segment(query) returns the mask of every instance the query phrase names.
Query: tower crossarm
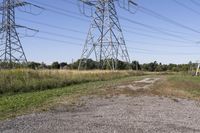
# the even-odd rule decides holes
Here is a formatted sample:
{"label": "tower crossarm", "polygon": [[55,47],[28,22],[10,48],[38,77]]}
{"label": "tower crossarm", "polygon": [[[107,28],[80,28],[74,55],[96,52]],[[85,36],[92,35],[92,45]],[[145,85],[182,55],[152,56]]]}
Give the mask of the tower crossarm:
{"label": "tower crossarm", "polygon": [[15,0],[15,2],[11,4],[4,5],[3,1],[0,5],[0,11],[2,11],[6,8],[13,8],[22,7],[28,5],[29,5],[33,6],[37,8],[44,9],[43,7],[33,4],[29,2],[24,1],[20,1],[16,0],[18,1]]}
{"label": "tower crossarm", "polygon": [[39,6],[38,6],[22,0],[23,1],[17,0],[3,0],[3,1],[0,6],[0,10],[2,15],[2,22],[0,28],[0,35],[1,40],[0,45],[0,61],[5,63],[0,64],[4,66],[0,66],[2,68],[14,68],[14,65],[20,63],[27,63],[27,59],[22,45],[21,42],[19,34],[17,30],[17,28],[21,28],[29,30],[36,32],[38,32],[38,30],[26,27],[27,26],[24,26],[16,24],[15,19],[16,14],[15,9],[19,7],[23,7],[29,5],[31,5],[40,8]]}
{"label": "tower crossarm", "polygon": [[16,28],[22,28],[27,29],[32,31],[39,32],[39,30],[31,28],[25,26],[19,25],[15,25]]}
{"label": "tower crossarm", "polygon": [[23,2],[15,1],[14,3],[6,4],[6,5],[3,3],[0,4],[0,11],[2,11],[7,8],[14,8],[24,6],[28,4],[28,2]]}

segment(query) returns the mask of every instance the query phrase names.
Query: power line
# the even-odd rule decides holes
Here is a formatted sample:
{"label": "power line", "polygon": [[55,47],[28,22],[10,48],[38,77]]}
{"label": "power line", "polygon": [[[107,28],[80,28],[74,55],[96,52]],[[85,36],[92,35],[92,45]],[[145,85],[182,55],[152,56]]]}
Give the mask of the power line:
{"label": "power line", "polygon": [[200,6],[200,3],[195,1],[196,0],[190,0],[192,3],[198,6]]}
{"label": "power line", "polygon": [[73,42],[61,40],[49,38],[48,37],[36,36],[33,38],[44,40],[55,42],[63,43],[64,44],[71,45],[82,46],[82,44],[78,44]]}
{"label": "power line", "polygon": [[[133,50],[143,51],[146,52],[150,52],[154,55],[167,55],[171,54],[178,55],[199,55],[199,53],[187,53],[177,52],[179,53],[174,52],[164,51],[160,51],[145,49],[133,47],[126,47]],[[57,42],[67,45],[71,45],[82,46],[82,44],[80,44],[72,42],[62,40],[54,39],[46,37],[39,36],[35,36],[34,38],[44,40],[55,42]],[[162,53],[157,53],[157,52],[161,52]]]}
{"label": "power line", "polygon": [[[160,32],[165,31],[167,33],[173,33],[173,35],[179,34],[182,35],[187,36],[191,36],[191,33],[182,32],[168,29],[163,28],[159,27],[153,27],[158,30],[148,29],[146,27],[142,28],[138,28],[137,26],[137,28],[125,25],[121,25],[124,27],[130,29],[134,29],[142,31],[146,31],[152,33],[162,33]],[[178,37],[182,37],[184,36],[180,36]],[[161,31],[156,31],[159,30]],[[147,29],[144,29],[145,28]],[[174,34],[175,33],[177,34]]]}
{"label": "power line", "polygon": [[[164,45],[153,43],[141,41],[138,41],[126,40],[126,42],[135,43],[142,45],[146,45],[157,46],[165,47],[169,47],[173,48],[171,47],[183,48],[196,47],[200,47],[198,45],[194,46],[195,45],[191,46],[193,45],[180,45],[182,46],[178,45],[170,45],[168,44]],[[72,39],[76,40],[85,41],[84,39],[76,37],[66,35],[62,34],[60,34],[52,32],[40,30],[40,33],[42,33],[55,36],[60,37]]]}
{"label": "power line", "polygon": [[[169,56],[169,53],[161,53],[147,52],[141,52],[140,49],[138,53],[138,51],[134,51],[134,53],[144,54],[143,55],[145,54],[146,55],[154,55],[155,56],[156,55]],[[174,53],[170,53],[170,55],[182,56],[195,55],[199,55],[199,53],[186,53],[188,54],[184,53],[178,53],[180,54]]]}
{"label": "power line", "polygon": [[[169,39],[169,40],[173,40],[177,42],[186,42],[187,41],[188,42],[195,42],[193,40],[187,39],[184,37],[173,34],[171,34],[167,32],[165,32],[154,27],[147,25],[146,26],[150,27],[148,28],[152,30],[153,28],[155,32],[156,31],[157,34],[158,32],[165,35],[175,38],[182,39],[180,40]],[[137,32],[133,31],[127,30],[123,28],[124,30],[124,31],[132,33],[136,33]],[[131,23],[134,22],[130,20],[131,21],[127,21],[129,20],[130,19],[126,18],[126,21],[131,22]],[[152,31],[151,33],[155,34],[156,33]],[[137,33],[140,34],[140,35],[143,34],[145,33]],[[158,38],[162,38],[160,37],[155,37]],[[150,35],[148,36],[152,36],[154,35]],[[185,40],[185,41],[181,41],[184,40]]]}
{"label": "power line", "polygon": [[[196,47],[198,46],[186,45],[179,46],[175,45],[171,45],[169,46],[169,44],[165,45],[160,45],[160,44],[145,42],[139,41],[135,41],[125,40],[128,42],[133,43],[133,42],[142,44],[143,45],[147,44],[148,45],[155,45],[160,46],[164,47],[162,46],[166,47],[184,47],[182,48],[187,47]],[[84,41],[84,39],[76,37],[66,35],[58,33],[51,32],[47,31],[40,30],[40,33],[42,33],[55,36],[66,38],[77,40]],[[60,28],[62,27],[59,27],[59,30],[61,28],[63,30],[68,31],[68,28],[64,29],[63,28],[65,27]],[[75,31],[78,32],[80,31]],[[46,23],[45,25],[47,25]]]}
{"label": "power line", "polygon": [[85,40],[77,37],[76,37],[65,35],[51,32],[45,31],[41,31],[40,29],[40,33],[42,33],[55,36],[61,37],[68,38],[76,40],[84,41]]}
{"label": "power line", "polygon": [[70,31],[83,34],[87,34],[88,33],[77,30],[65,27],[57,26],[58,25],[53,25],[41,22],[33,20],[26,19],[19,17],[15,17],[18,19],[23,21],[32,23],[41,25],[56,29],[62,30],[67,31],[65,30]]}
{"label": "power line", "polygon": [[[169,31],[170,31],[170,30],[158,28],[144,24],[143,24],[139,22],[134,21],[137,22],[134,24],[138,23],[136,24],[141,24],[139,25],[149,29],[153,30],[166,35],[177,38],[185,40],[189,40],[184,38],[184,37],[170,33],[166,32]],[[53,6],[56,10],[57,9],[63,11],[67,11],[69,10],[64,10],[64,9]],[[127,18],[120,16],[119,17],[127,21]],[[76,14],[76,15],[79,13],[69,11],[72,13]],[[70,2],[67,0],[63,0],[61,1]],[[71,4],[77,5],[75,3],[71,2]],[[171,32],[175,33],[173,32],[179,33],[176,31],[171,31]],[[130,28],[128,27],[123,25],[121,26],[125,27]],[[184,33],[180,32],[182,33],[178,32],[181,34],[186,34]],[[51,7],[53,7],[51,5],[47,5]]]}
{"label": "power line", "polygon": [[[47,31],[44,31],[40,30],[40,33],[42,33],[55,36],[67,38],[76,40],[85,41],[84,39],[76,37],[66,35],[62,34],[55,33]],[[156,45],[153,42],[152,44],[150,43],[138,41],[135,41],[125,40],[129,42],[134,42],[143,44],[147,44]],[[181,48],[188,47],[194,47],[194,46],[187,46],[189,45],[185,46],[180,46],[170,45],[172,46],[165,45],[165,46],[170,47],[183,47]],[[157,46],[160,45],[158,46],[163,46],[163,45],[158,44],[157,43]],[[195,46],[195,48],[196,47],[198,46]]]}
{"label": "power line", "polygon": [[[61,1],[69,3],[73,5],[77,4],[69,0],[61,0]],[[73,0],[73,1],[74,1],[75,0]]]}
{"label": "power line", "polygon": [[[53,9],[56,9],[61,11],[70,13],[75,14],[79,16],[81,16],[79,13],[71,11],[72,10],[63,9],[56,6],[55,6],[41,2],[34,0],[30,0],[33,1],[35,3],[36,3],[49,8],[49,7]],[[70,3],[69,1],[68,3]],[[73,3],[72,1],[71,3]]]}
{"label": "power line", "polygon": [[130,47],[128,47],[135,50],[139,50],[142,51],[155,53],[160,52],[159,54],[170,54],[183,55],[199,55],[199,53],[190,53],[178,52],[164,51],[158,50],[160,51],[154,50],[144,49],[140,48]]}
{"label": "power line", "polygon": [[200,15],[200,12],[197,11],[190,7],[186,5],[181,2],[180,2],[177,0],[173,0],[175,3],[181,6],[190,11],[199,15]]}
{"label": "power line", "polygon": [[[71,17],[71,18],[80,20],[86,22],[88,22],[88,20],[81,18],[79,13],[74,12],[60,8],[58,8],[58,7],[47,4],[33,0],[30,0],[35,2],[33,3],[39,4],[45,7],[44,9],[53,13],[54,13],[64,16]],[[79,16],[70,15],[72,14],[67,14],[67,12],[78,15]]]}
{"label": "power line", "polygon": [[[47,7],[49,11],[54,12],[58,14],[66,15],[75,19],[81,20],[84,21],[88,21],[79,17],[75,17],[71,15],[67,15],[66,12],[69,12],[78,15],[76,14],[81,15],[78,13],[74,12],[60,8],[58,8],[58,7],[47,4],[42,3],[40,2],[36,2],[35,0],[31,0],[38,4],[40,4],[46,7]],[[172,37],[182,39],[187,41],[191,41],[193,40],[184,39],[186,38],[173,34],[169,33],[165,31],[163,31],[159,29],[152,26],[151,26],[144,24],[143,24],[139,22],[134,21],[135,24],[140,24],[138,25],[142,26],[146,28],[149,28],[150,29],[161,33]],[[120,18],[121,18],[127,21],[128,19],[128,21],[133,23],[133,21],[132,21],[127,18],[121,16]],[[151,35],[144,35],[140,34],[140,35],[148,37],[153,36]],[[48,8],[48,7],[54,8],[53,10]],[[64,11],[62,12],[55,11],[57,10]],[[173,42],[173,39],[169,39],[167,40],[172,40]],[[179,42],[179,39],[178,41],[176,40],[174,41]],[[156,37],[160,39],[162,38],[158,37]],[[72,2],[72,4],[76,4],[74,3]],[[65,12],[66,13],[62,13],[64,12]],[[163,39],[166,40],[168,39]]]}
{"label": "power line", "polygon": [[[177,42],[188,43],[188,41],[184,41],[172,39],[160,37],[156,36],[143,33],[136,32],[127,30],[123,30],[126,32],[127,32],[141,36],[142,36],[155,39],[155,38],[158,39],[168,41]],[[184,38],[184,40],[185,40],[185,39]],[[190,42],[190,41],[189,40],[189,42]]]}
{"label": "power line", "polygon": [[[167,31],[175,33],[186,34],[188,33],[185,33],[176,31],[163,28],[159,28],[157,27],[156,31],[158,31],[158,29],[160,29],[159,32],[162,33],[167,34],[165,35],[170,35],[170,33],[165,32]],[[158,13],[155,12],[151,10],[141,6],[139,6],[141,10],[142,9],[143,9],[145,13],[146,10],[146,12],[149,11],[147,12],[151,11],[150,12],[158,15]],[[70,3],[75,5],[77,4],[68,0],[63,0],[61,1],[70,2]],[[159,14],[160,16],[167,18],[167,17],[164,16]],[[172,36],[176,36],[177,35],[171,34]],[[152,30],[156,30],[154,29],[156,27],[152,28]],[[124,26],[122,25],[123,27],[127,27],[124,25]],[[139,23],[141,22],[136,22]],[[145,27],[147,28],[146,25]],[[199,30],[198,33],[200,32]]]}
{"label": "power line", "polygon": [[[166,33],[166,32],[159,29],[155,27],[145,24],[132,20],[128,18],[126,18],[122,16],[119,17],[131,23],[141,26],[145,27],[149,29],[151,29],[155,31],[161,32],[161,33],[169,35],[173,37],[178,37],[172,34]],[[187,40],[185,39],[181,37],[183,40]],[[190,39],[190,41],[191,41],[191,40]]]}
{"label": "power line", "polygon": [[185,25],[175,21],[171,19],[156,12],[147,8],[140,6],[139,10],[144,13],[151,16],[163,21],[167,22],[179,27],[189,30],[196,33],[200,33],[200,31],[197,30]]}
{"label": "power line", "polygon": [[[24,20],[28,22],[32,22],[38,24],[44,25],[49,27],[52,28],[58,29],[60,30],[69,31],[69,30],[77,33],[86,34],[86,32],[83,32],[79,31],[64,27],[60,27],[52,25],[46,24],[47,23],[42,23],[37,21],[33,21],[25,19],[20,18],[22,19],[20,20]],[[169,46],[169,44],[165,45],[160,45],[160,44],[145,42],[139,41],[135,41],[125,40],[127,41],[133,43],[131,42],[139,43],[143,45],[147,44],[160,46],[169,47],[196,47],[198,46],[186,45],[180,45],[182,46],[173,45]],[[78,40],[84,41],[84,39],[79,38],[71,36],[69,36],[62,34],[55,33],[47,31],[40,30],[40,33],[44,33],[50,35],[52,35],[60,37],[68,38]],[[146,36],[145,34],[144,36]]]}
{"label": "power line", "polygon": [[[26,19],[17,17],[17,19],[22,20],[24,21],[33,23],[49,27],[58,29],[68,31],[68,30],[74,32],[84,34],[84,35],[88,33],[84,32],[68,28],[64,27],[63,27],[52,25],[45,23],[40,22]],[[180,43],[185,42],[187,41],[183,41],[171,39],[159,37],[147,34],[146,34],[135,32],[128,30],[123,30],[126,32],[139,35],[139,36],[143,36],[146,37],[159,39],[164,40],[178,42],[182,42]]]}
{"label": "power line", "polygon": [[157,46],[165,47],[169,47],[173,48],[171,47],[182,48],[187,48],[196,47],[200,47],[197,45],[175,45],[171,44],[173,45],[167,44],[162,44],[162,45],[159,43],[160,44],[156,43],[146,42],[142,41],[138,41],[126,40],[127,42],[134,43],[142,45],[146,45]]}

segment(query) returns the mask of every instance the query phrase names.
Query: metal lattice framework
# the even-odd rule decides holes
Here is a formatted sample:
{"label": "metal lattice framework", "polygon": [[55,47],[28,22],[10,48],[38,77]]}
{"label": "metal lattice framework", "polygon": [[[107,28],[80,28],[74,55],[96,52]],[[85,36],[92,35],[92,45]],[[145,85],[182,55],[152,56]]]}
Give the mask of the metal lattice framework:
{"label": "metal lattice framework", "polygon": [[86,66],[88,58],[94,57],[97,59],[95,60],[99,62],[99,69],[103,69],[105,66],[110,69],[114,69],[113,70],[117,69],[117,64],[118,60],[126,62],[130,62],[130,60],[127,48],[125,42],[121,27],[119,21],[115,6],[115,0],[90,0],[84,1],[82,0],[82,2],[90,6],[91,6],[95,7],[95,11],[93,15],[93,20],[90,27],[84,47],[79,65],[79,69],[83,69],[88,66]]}
{"label": "metal lattice framework", "polygon": [[26,57],[17,31],[16,28],[23,28],[36,31],[38,30],[31,29],[24,26],[16,25],[15,20],[15,8],[24,6],[28,5],[32,5],[31,4],[23,1],[13,0],[3,0],[2,4],[1,2],[0,10],[2,13],[2,22],[0,30],[1,37],[0,50],[0,61],[5,63],[10,65],[9,66],[9,67],[13,67],[13,63],[27,63],[27,59]]}

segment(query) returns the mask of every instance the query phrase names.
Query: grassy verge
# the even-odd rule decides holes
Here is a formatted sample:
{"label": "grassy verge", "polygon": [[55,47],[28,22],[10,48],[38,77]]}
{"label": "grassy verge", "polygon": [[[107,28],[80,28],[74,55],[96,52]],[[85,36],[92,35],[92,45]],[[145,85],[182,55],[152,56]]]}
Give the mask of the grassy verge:
{"label": "grassy verge", "polygon": [[78,95],[81,96],[89,94],[89,92],[94,92],[94,91],[98,92],[97,90],[100,88],[104,87],[113,86],[115,85],[129,82],[143,78],[143,77],[136,76],[132,76],[130,77],[114,79],[106,81],[98,81],[86,83],[79,84],[66,87],[57,89],[45,90],[42,91],[25,93],[13,95],[7,95],[0,97],[0,118],[1,120],[32,112],[36,110],[40,111],[48,109],[49,107],[55,103],[55,101],[61,97],[69,97],[74,95]]}
{"label": "grassy verge", "polygon": [[16,70],[0,70],[0,96],[6,94],[10,94],[10,95],[18,93],[31,92],[39,91],[44,90],[57,88],[64,87],[71,85],[89,82],[94,81],[105,81],[107,80],[120,78],[130,76],[134,76],[141,75],[145,74],[143,72],[125,71],[80,71],[60,70],[34,70],[18,69]]}
{"label": "grassy verge", "polygon": [[155,94],[159,95],[170,96],[182,98],[199,99],[200,99],[200,77],[195,77],[188,75],[184,75],[178,74],[180,75],[173,75],[164,77],[163,80],[162,80],[154,85],[152,88],[152,92]]}

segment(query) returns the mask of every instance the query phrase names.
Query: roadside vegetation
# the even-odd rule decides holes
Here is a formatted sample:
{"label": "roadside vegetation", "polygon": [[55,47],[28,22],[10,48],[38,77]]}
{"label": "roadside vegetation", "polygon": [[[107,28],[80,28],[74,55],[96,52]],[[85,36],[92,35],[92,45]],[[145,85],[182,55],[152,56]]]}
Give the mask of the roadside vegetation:
{"label": "roadside vegetation", "polygon": [[0,73],[0,94],[2,95],[7,94],[12,95],[12,94],[28,92],[40,91],[44,90],[57,88],[64,87],[71,85],[89,82],[99,81],[103,81],[120,78],[132,76],[137,76],[144,75],[144,73],[142,72],[126,71],[96,71],[98,70],[90,71],[79,71],[59,70],[35,70],[19,69],[15,69],[13,70],[1,70]]}
{"label": "roadside vegetation", "polygon": [[[104,81],[101,80],[92,82],[78,84],[60,88],[51,89],[40,91],[33,92],[21,93],[13,95],[2,95],[0,98],[0,120],[3,120],[7,118],[11,118],[16,116],[33,112],[38,111],[46,111],[50,109],[53,105],[61,99],[65,99],[65,102],[68,102],[69,104],[73,104],[75,99],[75,101],[82,96],[94,94],[97,95],[102,91],[97,91],[103,88],[105,88],[118,85],[120,84],[124,84],[128,82],[132,82],[136,80],[139,80],[145,77],[141,76],[127,76],[125,77],[117,78]],[[104,73],[103,77],[106,76]],[[127,75],[126,73],[122,76]],[[90,77],[93,78],[95,77]]]}
{"label": "roadside vegetation", "polygon": [[152,86],[152,93],[156,94],[157,95],[172,97],[185,98],[193,99],[196,100],[200,100],[200,77],[188,75],[189,74],[178,74],[174,75],[170,75],[163,77],[161,81],[153,85],[155,86]]}
{"label": "roadside vegetation", "polygon": [[[30,113],[37,111],[47,111],[59,101],[64,101],[70,104],[74,104],[80,97],[88,95],[110,96],[116,95],[125,94],[130,94],[131,96],[140,95],[147,94],[147,95],[151,94],[161,96],[174,97],[196,99],[200,100],[200,77],[194,77],[185,73],[165,72],[146,72],[138,71],[140,72],[132,71],[100,71],[96,70],[90,71],[83,71],[61,70],[41,70],[19,69],[13,70],[1,70],[0,73],[0,120],[3,120],[7,118],[11,118],[20,115]],[[151,78],[153,77],[161,79],[153,85],[150,90],[145,90],[133,91],[125,89],[116,91],[115,86],[122,85],[132,84],[136,80],[140,80],[147,77]]]}

